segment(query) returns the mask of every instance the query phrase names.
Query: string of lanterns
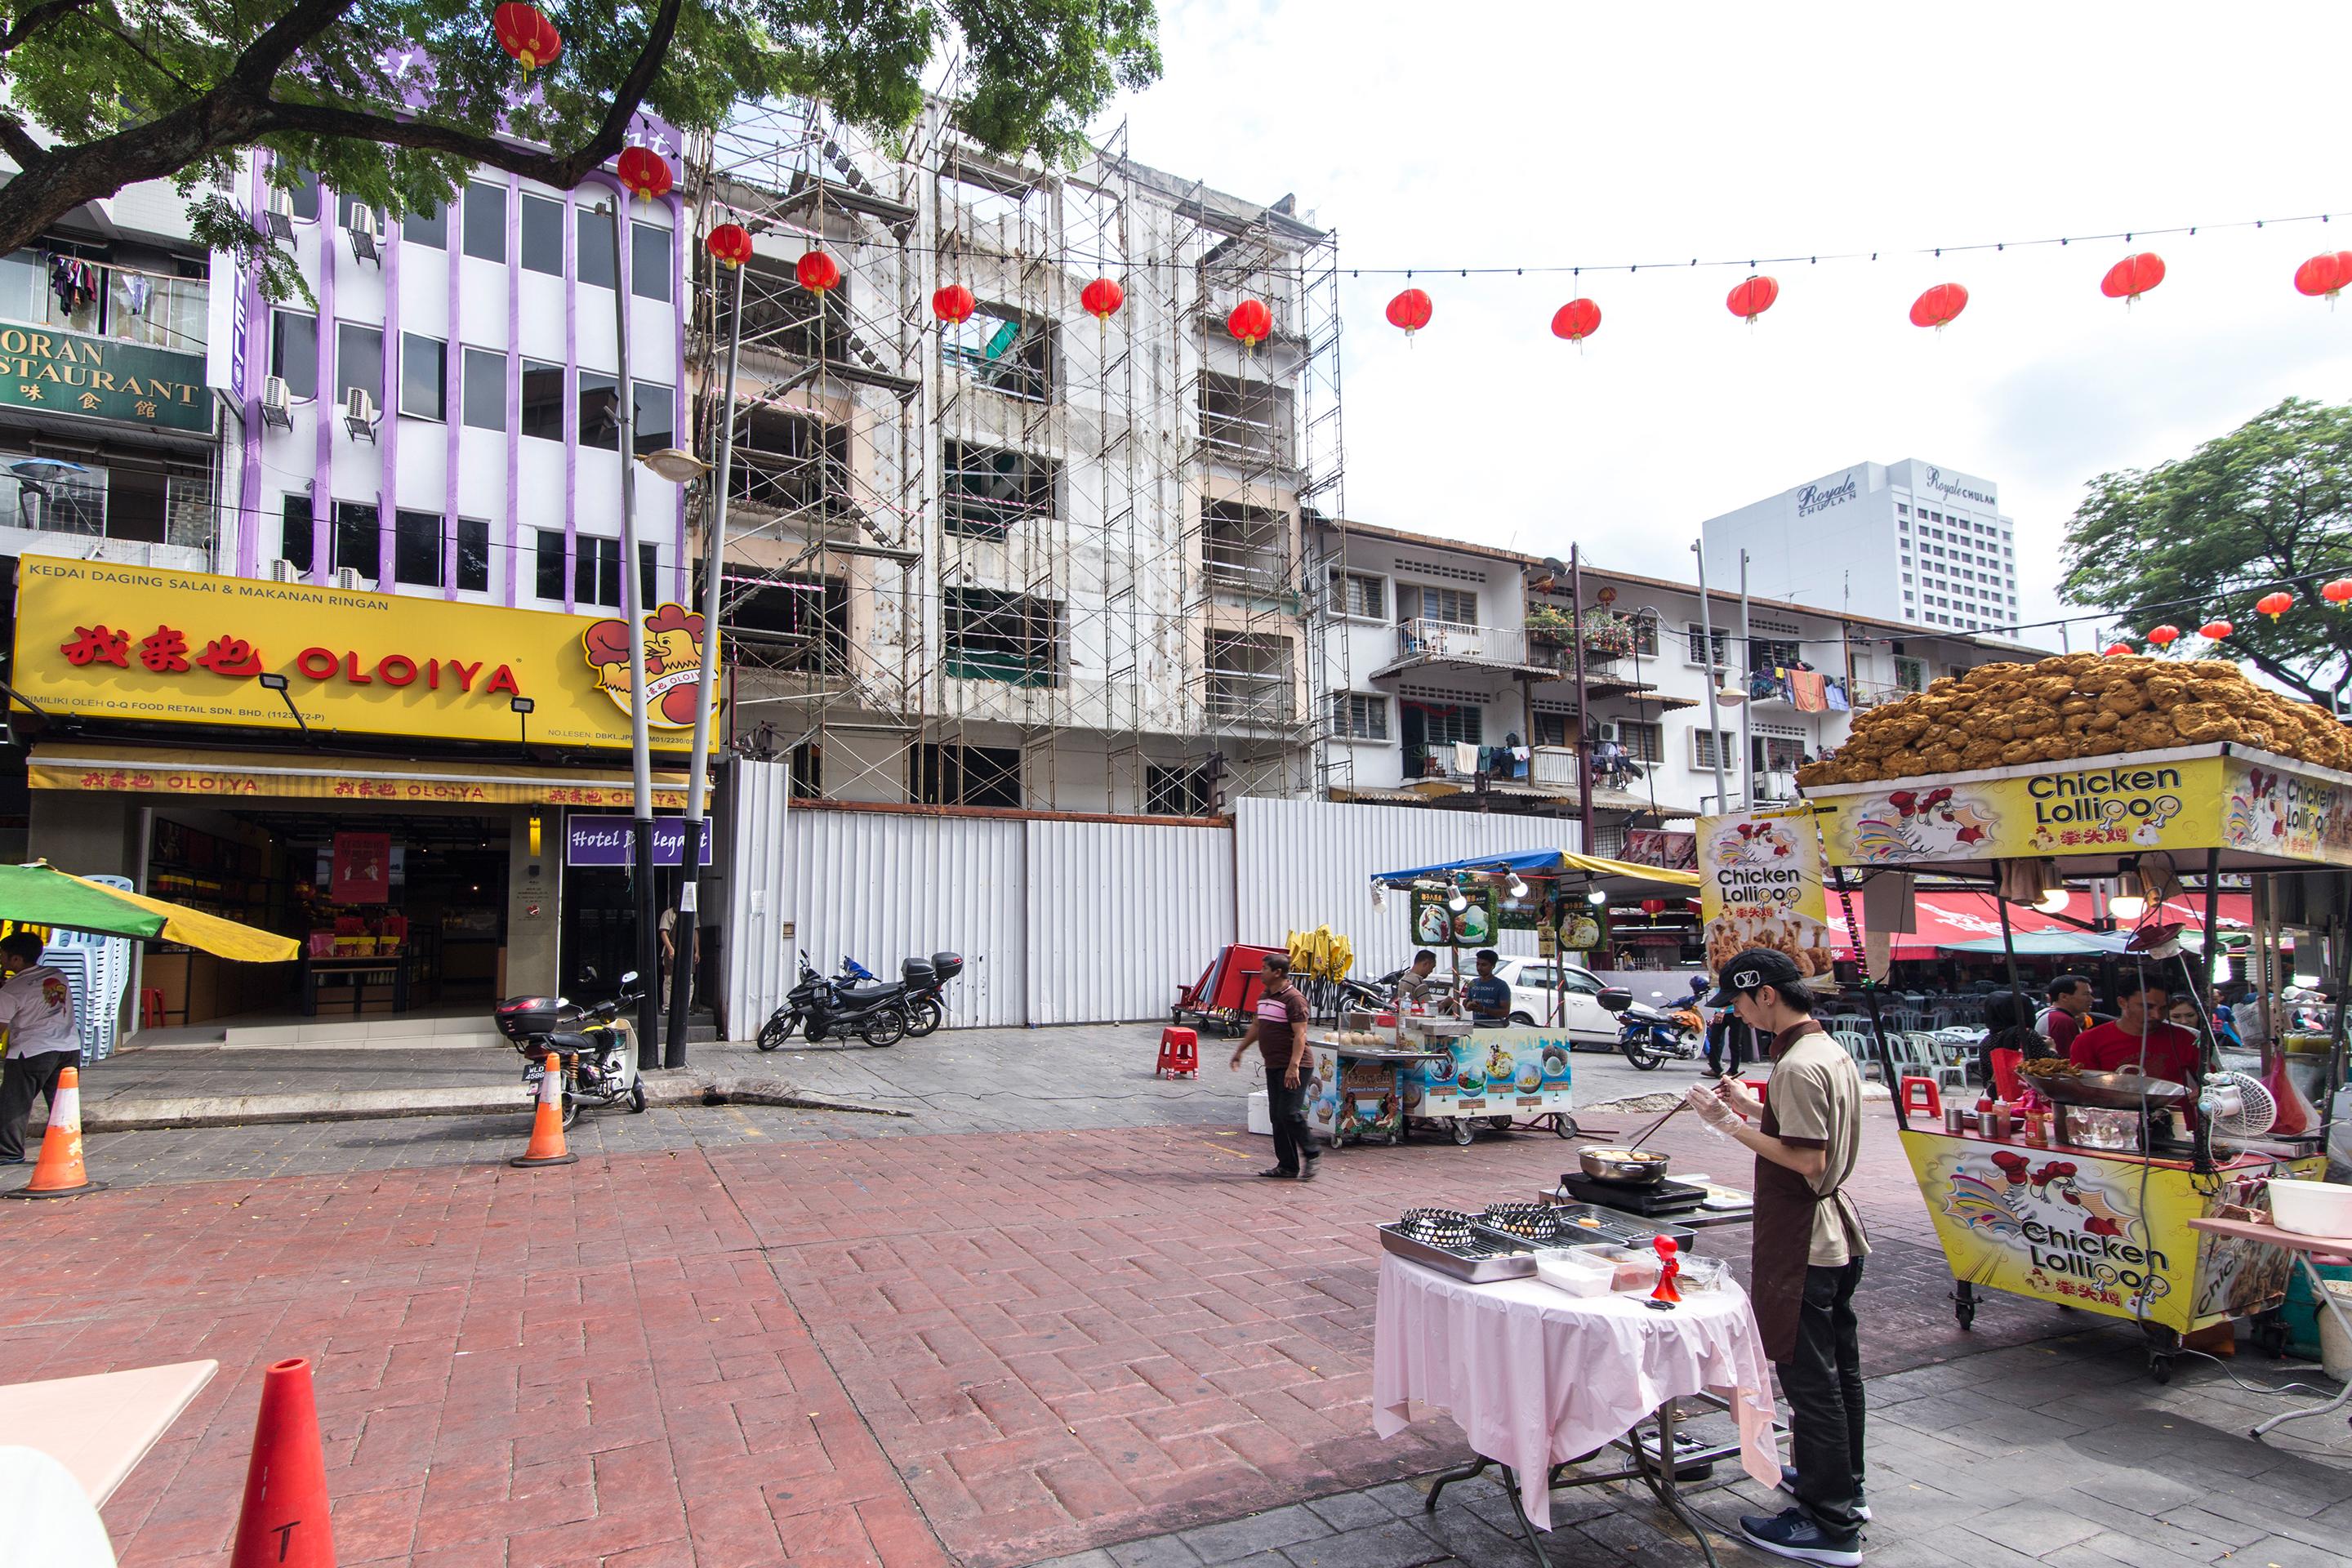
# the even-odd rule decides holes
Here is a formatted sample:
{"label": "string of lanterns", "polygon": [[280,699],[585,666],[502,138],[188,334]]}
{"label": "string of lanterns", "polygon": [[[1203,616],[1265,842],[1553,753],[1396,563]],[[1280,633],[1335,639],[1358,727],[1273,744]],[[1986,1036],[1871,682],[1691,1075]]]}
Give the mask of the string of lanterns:
{"label": "string of lanterns", "polygon": [[[2284,589],[2274,589],[2255,601],[2254,609],[2275,624],[2297,604],[2296,595]],[[2323,584],[2318,590],[2319,598],[2338,611],[2352,609],[2352,577],[2339,577]],[[2143,639],[2161,653],[2184,636],[2178,626],[2164,623],[2147,629]],[[2210,643],[2220,644],[2235,634],[2234,623],[2220,616],[2203,623],[2198,634]],[[2128,639],[2131,634],[2124,633],[2102,650],[2106,657],[2123,657],[2138,651]]]}

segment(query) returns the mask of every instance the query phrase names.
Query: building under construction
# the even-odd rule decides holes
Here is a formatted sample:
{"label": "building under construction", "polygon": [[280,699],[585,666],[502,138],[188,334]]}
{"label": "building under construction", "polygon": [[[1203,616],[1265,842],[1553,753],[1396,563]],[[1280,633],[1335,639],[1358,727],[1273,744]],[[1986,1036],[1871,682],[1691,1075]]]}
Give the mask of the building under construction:
{"label": "building under construction", "polygon": [[[1308,552],[1342,514],[1337,241],[1281,202],[1259,206],[1129,160],[1121,132],[1076,169],[1052,169],[982,152],[935,106],[893,151],[837,123],[817,104],[747,108],[689,160],[704,230],[732,219],[754,236],[737,320],[730,305],[737,279],[699,251],[693,357],[698,451],[714,461],[722,420],[733,425],[723,562],[730,735],[739,752],[790,760],[796,796],[868,802],[1197,816],[1239,794],[1299,794],[1328,784],[1319,595],[1328,564]],[[1264,302],[1271,331],[1253,347],[1233,336],[1227,316],[1245,299]],[[1080,300],[1095,279],[1117,284],[1124,299],[1099,319]],[[941,321],[934,295],[968,289],[969,318]],[[700,486],[702,538],[715,521],[715,484]]]}

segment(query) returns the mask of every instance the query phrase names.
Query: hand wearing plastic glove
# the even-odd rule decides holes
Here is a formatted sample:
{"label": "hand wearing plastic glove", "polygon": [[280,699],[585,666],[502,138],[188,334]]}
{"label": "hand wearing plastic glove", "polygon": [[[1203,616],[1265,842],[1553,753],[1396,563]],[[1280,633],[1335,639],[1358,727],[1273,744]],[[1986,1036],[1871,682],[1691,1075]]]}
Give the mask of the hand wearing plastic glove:
{"label": "hand wearing plastic glove", "polygon": [[1749,1119],[1760,1117],[1764,1104],[1743,1081],[1733,1077],[1717,1080],[1715,1087],[1717,1094],[1740,1117]]}
{"label": "hand wearing plastic glove", "polygon": [[1699,1084],[1691,1086],[1685,1096],[1685,1104],[1709,1126],[1725,1131],[1741,1123],[1741,1118],[1710,1085]]}

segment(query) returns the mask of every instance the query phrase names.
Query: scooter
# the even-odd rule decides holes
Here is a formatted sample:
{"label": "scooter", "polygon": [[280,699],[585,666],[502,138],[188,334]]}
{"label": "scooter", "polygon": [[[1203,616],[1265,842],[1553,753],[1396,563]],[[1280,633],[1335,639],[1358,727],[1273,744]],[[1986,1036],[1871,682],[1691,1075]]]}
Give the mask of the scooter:
{"label": "scooter", "polygon": [[1701,1054],[1704,1036],[1688,1008],[1666,1012],[1633,1002],[1631,992],[1620,987],[1603,990],[1597,998],[1603,1009],[1618,1016],[1620,1026],[1619,1048],[1637,1070],[1653,1070],[1671,1059],[1694,1059]]}
{"label": "scooter", "polygon": [[609,1106],[625,1102],[633,1113],[643,1112],[648,1103],[636,1065],[637,1052],[634,1028],[624,1016],[642,999],[632,987],[638,977],[635,971],[623,974],[621,994],[608,1001],[584,1009],[562,997],[524,996],[503,1000],[493,1009],[497,1026],[528,1060],[521,1080],[535,1102],[550,1053],[574,1058],[563,1099],[563,1123],[570,1126],[583,1100]]}
{"label": "scooter", "polygon": [[[909,959],[902,963],[902,984],[907,992],[908,1037],[925,1037],[944,1025],[944,1009],[941,998],[945,984],[960,973],[965,963],[961,954],[938,951],[926,959]],[[852,958],[843,956],[841,972],[834,977],[836,986],[882,984],[879,978]]]}
{"label": "scooter", "polygon": [[895,1044],[908,1033],[907,984],[845,985],[817,972],[803,954],[799,954],[800,981],[762,1026],[755,1043],[761,1051],[774,1051],[799,1031],[812,1043],[834,1035],[845,1039],[854,1034],[878,1047]]}

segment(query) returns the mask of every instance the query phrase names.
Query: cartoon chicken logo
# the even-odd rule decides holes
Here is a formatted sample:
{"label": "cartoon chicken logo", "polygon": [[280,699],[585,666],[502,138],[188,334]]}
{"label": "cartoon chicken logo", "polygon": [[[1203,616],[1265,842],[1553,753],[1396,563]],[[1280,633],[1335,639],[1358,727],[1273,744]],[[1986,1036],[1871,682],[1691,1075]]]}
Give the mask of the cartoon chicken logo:
{"label": "cartoon chicken logo", "polygon": [[[655,728],[681,729],[693,725],[705,656],[703,616],[675,603],[665,603],[644,619],[646,720]],[[628,626],[624,619],[609,618],[592,623],[583,634],[583,658],[596,674],[597,685],[625,715],[631,708]]]}
{"label": "cartoon chicken logo", "polygon": [[1853,825],[1852,838],[1858,858],[1874,862],[1975,855],[1999,820],[1980,801],[1957,796],[1950,787],[1927,791],[1898,790],[1864,806]]}

